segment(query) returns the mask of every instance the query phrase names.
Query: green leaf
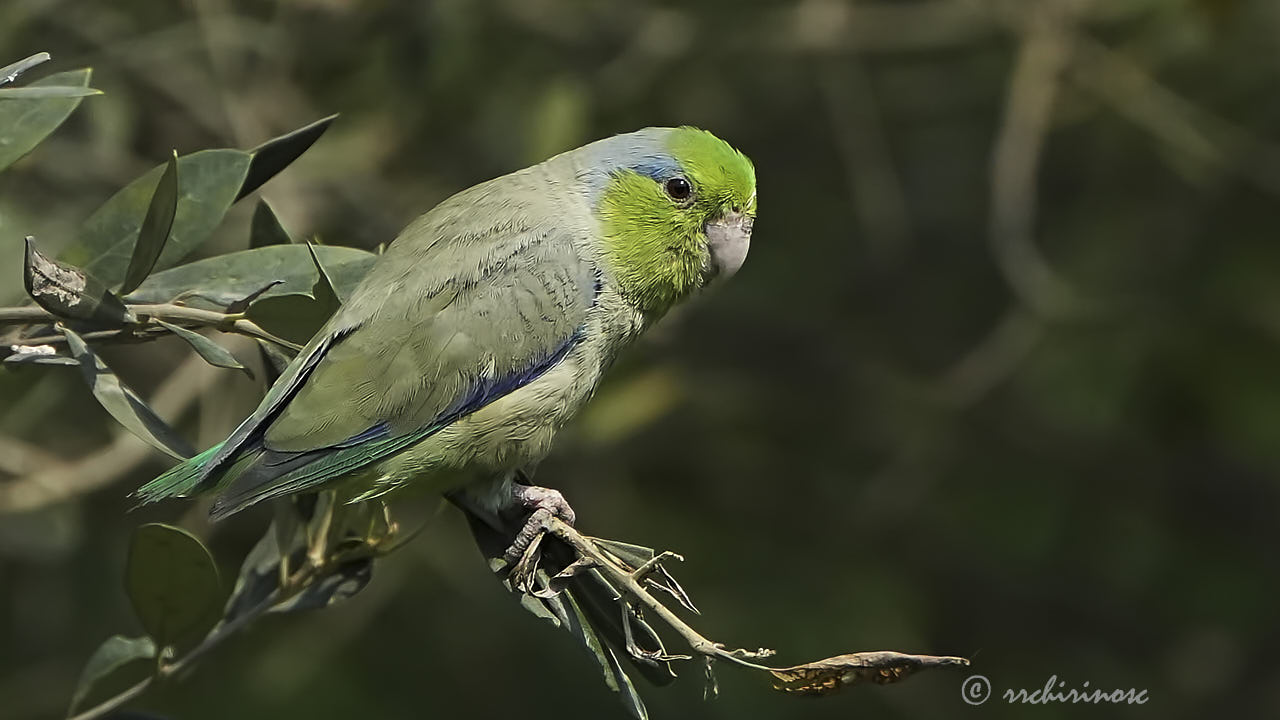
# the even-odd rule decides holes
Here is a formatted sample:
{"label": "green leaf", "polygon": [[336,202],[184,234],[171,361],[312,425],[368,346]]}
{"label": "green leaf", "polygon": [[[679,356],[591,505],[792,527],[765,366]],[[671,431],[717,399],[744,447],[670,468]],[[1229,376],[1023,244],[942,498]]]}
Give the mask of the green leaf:
{"label": "green leaf", "polygon": [[57,262],[40,253],[35,247],[34,238],[27,236],[24,263],[24,285],[27,292],[39,306],[58,317],[88,321],[115,326],[135,320],[120,298],[99,281],[75,267]]}
{"label": "green leaf", "polygon": [[293,162],[311,146],[325,131],[337,116],[336,114],[321,119],[287,134],[267,141],[250,151],[253,157],[252,164],[236,198],[237,201],[257,189]]}
{"label": "green leaf", "polygon": [[194,450],[176,432],[157,416],[135,392],[121,381],[109,367],[91,350],[80,336],[69,328],[59,325],[58,329],[67,339],[68,345],[96,399],[121,425],[157,449],[178,459],[185,459],[194,455]]}
{"label": "green leaf", "polygon": [[169,237],[177,209],[179,183],[176,150],[169,160],[152,196],[128,265],[123,283],[119,290],[120,294],[126,294],[137,288],[152,271]]}
{"label": "green leaf", "polygon": [[76,98],[103,94],[100,90],[90,88],[67,86],[6,88],[0,88],[0,101],[7,100],[45,98]]}
{"label": "green leaf", "polygon": [[[180,297],[192,304],[198,299],[215,308],[225,308],[276,281],[281,283],[265,291],[261,297],[265,298],[311,292],[316,280],[316,272],[306,247],[300,244],[275,245],[231,253],[193,262],[154,274],[125,299],[132,303],[166,303]],[[340,299],[347,299],[378,256],[363,250],[337,246],[318,246],[314,249],[323,264]]]}
{"label": "green leaf", "polygon": [[200,637],[217,622],[222,596],[217,569],[209,552],[196,537],[179,528],[157,523],[139,526],[134,533],[130,547],[125,575],[126,589],[140,622],[158,646],[162,647]]}
{"label": "green leaf", "polygon": [[150,637],[130,638],[119,635],[115,635],[103,642],[89,659],[77,683],[67,715],[72,715],[98,683],[125,666],[144,660],[155,660],[157,653],[156,643]]}
{"label": "green leaf", "polygon": [[[57,128],[80,103],[82,97],[45,97],[37,98],[11,99],[0,104],[0,170],[4,169],[29,152]],[[92,72],[87,68],[50,75],[33,83],[29,87],[87,87]]]}
{"label": "green leaf", "polygon": [[0,85],[9,84],[16,80],[18,76],[30,69],[50,60],[52,56],[47,52],[39,52],[9,65],[0,68]]}
{"label": "green leaf", "polygon": [[263,247],[273,245],[286,245],[291,244],[292,240],[265,199],[259,199],[252,218],[249,244],[251,248]]}
{"label": "green leaf", "polygon": [[222,368],[240,370],[244,372],[252,379],[253,374],[248,368],[244,366],[227,350],[212,340],[192,330],[157,319],[155,321],[188,343],[200,357],[213,366]]}
{"label": "green leaf", "polygon": [[[232,203],[249,167],[251,155],[239,150],[220,149],[202,151],[180,157],[177,162],[178,186],[178,201],[168,240],[155,265],[159,270],[174,265],[204,242],[218,226]],[[76,242],[63,252],[59,258],[85,269],[111,287],[122,283],[153,197],[167,168],[167,164],[153,169],[118,192],[87,219]]]}
{"label": "green leaf", "polygon": [[316,246],[307,244],[316,273],[316,279],[310,292],[272,297],[256,301],[249,308],[247,316],[265,330],[280,337],[303,345],[316,333],[341,305],[330,279],[316,253]]}

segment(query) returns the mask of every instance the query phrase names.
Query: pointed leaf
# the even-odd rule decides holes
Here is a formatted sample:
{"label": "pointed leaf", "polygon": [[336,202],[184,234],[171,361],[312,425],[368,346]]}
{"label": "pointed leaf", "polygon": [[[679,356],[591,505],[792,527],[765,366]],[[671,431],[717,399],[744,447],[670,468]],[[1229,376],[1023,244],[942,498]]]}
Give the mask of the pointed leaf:
{"label": "pointed leaf", "polygon": [[77,98],[103,94],[98,89],[69,86],[52,86],[50,87],[34,87],[0,88],[0,101],[23,99],[66,98]]}
{"label": "pointed leaf", "polygon": [[39,52],[16,62],[0,68],[0,86],[11,83],[16,80],[18,76],[30,69],[50,60],[52,56],[47,52]]}
{"label": "pointed leaf", "polygon": [[188,343],[197,353],[203,359],[211,365],[222,368],[240,370],[244,372],[252,378],[253,374],[250,370],[238,362],[234,355],[214,341],[195,331],[157,319],[156,322]]}
{"label": "pointed leaf", "polygon": [[135,392],[121,381],[89,347],[79,335],[70,329],[60,325],[58,329],[67,339],[68,345],[96,399],[121,425],[157,449],[177,459],[185,459],[194,455],[194,450],[177,433],[155,414]]}
{"label": "pointed leaf", "polygon": [[73,714],[78,706],[88,697],[94,686],[123,667],[142,660],[154,660],[157,653],[156,643],[150,637],[130,638],[120,635],[115,635],[103,642],[89,659],[79,679],[67,715]]}
{"label": "pointed leaf", "polygon": [[250,151],[253,162],[235,199],[239,200],[261,186],[293,162],[311,146],[325,131],[337,116],[336,114],[321,119],[287,134],[267,141]]}
{"label": "pointed leaf", "polygon": [[88,321],[116,326],[135,320],[120,298],[113,293],[104,285],[77,268],[52,260],[35,249],[34,238],[27,236],[24,269],[24,285],[27,292],[39,306],[58,317]]}
{"label": "pointed leaf", "polygon": [[273,288],[284,282],[277,279],[266,284],[260,288],[226,306],[226,314],[237,314],[242,313],[255,301]]}
{"label": "pointed leaf", "polygon": [[177,527],[156,523],[139,526],[133,535],[126,568],[126,589],[140,622],[160,647],[201,637],[216,623],[222,596],[217,569],[209,552],[195,536]]}
{"label": "pointed leaf", "polygon": [[176,151],[174,150],[154,191],[136,241],[119,293],[127,294],[137,288],[152,271],[168,239],[176,215],[179,182]]}
{"label": "pointed leaf", "polygon": [[332,281],[317,253],[317,246],[308,242],[307,247],[312,261],[317,272],[317,280],[313,287],[313,296],[328,309],[331,314],[340,307],[341,301],[337,294]]}
{"label": "pointed leaf", "polygon": [[[233,589],[224,607],[221,623],[225,624],[236,620],[260,605],[280,586],[280,574],[279,569],[281,557],[280,546],[281,539],[277,521],[274,520],[243,560]],[[303,560],[305,551],[301,547],[299,533],[293,532],[284,538],[286,544],[297,550],[296,556],[299,561]],[[290,552],[291,561],[294,553]]]}
{"label": "pointed leaf", "polygon": [[341,305],[332,283],[317,254],[315,245],[307,244],[316,274],[310,294],[294,294],[263,299],[252,304],[247,312],[248,317],[268,332],[303,345],[316,333]]}
{"label": "pointed leaf", "polygon": [[[33,149],[59,126],[81,102],[81,97],[13,99],[0,103],[0,170],[4,169]],[[51,75],[36,81],[27,87],[87,87],[91,76],[90,69],[81,69]]]}
{"label": "pointed leaf", "polygon": [[[186,264],[154,274],[126,298],[130,303],[166,303],[179,296],[204,300],[210,307],[225,308],[276,281],[280,283],[262,292],[261,299],[310,292],[315,288],[316,272],[308,250],[300,244],[275,245],[230,253]],[[321,261],[340,299],[347,298],[377,258],[374,254],[358,249],[336,246],[316,246],[314,251]]]}
{"label": "pointed leaf", "polygon": [[[221,149],[202,151],[180,157],[177,162],[178,186],[178,201],[168,240],[154,266],[160,270],[174,265],[206,240],[218,226],[232,202],[249,166],[250,155],[240,150]],[[118,192],[87,219],[76,242],[59,255],[61,259],[83,268],[111,287],[120,284],[124,279],[138,235],[143,225],[152,199],[168,164],[153,169]]]}
{"label": "pointed leaf", "polygon": [[249,244],[251,248],[263,247],[271,245],[287,245],[293,242],[272,209],[265,199],[259,199],[252,218]]}
{"label": "pointed leaf", "polygon": [[292,357],[274,343],[269,342],[259,339],[255,339],[259,347],[264,367],[265,382],[268,388],[283,374],[292,360]]}

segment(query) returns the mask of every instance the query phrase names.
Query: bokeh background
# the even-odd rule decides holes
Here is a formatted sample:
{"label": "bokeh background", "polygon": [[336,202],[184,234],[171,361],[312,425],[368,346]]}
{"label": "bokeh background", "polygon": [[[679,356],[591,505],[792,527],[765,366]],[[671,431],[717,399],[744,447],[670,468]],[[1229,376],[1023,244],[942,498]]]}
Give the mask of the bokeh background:
{"label": "bokeh background", "polygon": [[[601,2],[569,0],[111,0],[4,0],[0,7],[0,61],[48,50],[56,60],[34,74],[92,65],[103,96],[87,99],[58,133],[0,178],[0,299],[15,305],[22,235],[57,248],[109,194],[177,150],[248,146],[335,111],[343,116],[311,151],[262,190],[293,234],[370,249],[452,192],[602,136],[648,125],[699,124],[732,141],[756,161],[762,198],[751,258],[732,284],[668,320],[619,367],[537,477],[566,491],[586,532],[678,550],[689,558],[677,572],[705,614],[695,625],[724,643],[777,647],[786,663],[875,648],[971,656],[996,689],[1039,688],[1052,674],[1074,686],[1148,689],[1142,708],[965,706],[959,693],[965,671],[921,675],[895,687],[859,687],[817,702],[775,695],[756,677],[724,667],[721,700],[703,704],[697,669],[672,688],[644,691],[654,717],[1203,717],[1280,717],[1280,529],[1280,53],[1280,5],[1272,0]],[[624,717],[584,652],[519,609],[488,574],[459,517],[424,500],[409,510],[432,521],[412,546],[380,564],[372,586],[349,603],[321,613],[266,620],[207,659],[189,679],[146,697],[137,707],[172,718]],[[268,519],[258,512],[209,528],[200,507],[179,503],[129,514],[126,493],[167,465],[161,456],[116,428],[70,369],[0,371],[0,717],[59,717],[84,660],[108,634],[139,632],[120,584],[129,531],[146,520],[178,521],[206,538],[229,576]],[[219,439],[257,403],[262,387],[234,372],[208,369],[176,340],[109,351],[110,362],[201,448]],[[233,210],[205,254],[245,247],[251,202]]]}

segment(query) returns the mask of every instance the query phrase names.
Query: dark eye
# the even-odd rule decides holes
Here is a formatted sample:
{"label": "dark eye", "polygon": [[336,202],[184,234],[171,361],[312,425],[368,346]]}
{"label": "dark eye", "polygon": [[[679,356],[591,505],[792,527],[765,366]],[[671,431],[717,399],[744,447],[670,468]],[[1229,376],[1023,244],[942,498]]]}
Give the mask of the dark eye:
{"label": "dark eye", "polygon": [[678,201],[682,201],[691,197],[693,191],[691,185],[685,178],[676,176],[666,181],[665,186],[665,190],[670,197]]}

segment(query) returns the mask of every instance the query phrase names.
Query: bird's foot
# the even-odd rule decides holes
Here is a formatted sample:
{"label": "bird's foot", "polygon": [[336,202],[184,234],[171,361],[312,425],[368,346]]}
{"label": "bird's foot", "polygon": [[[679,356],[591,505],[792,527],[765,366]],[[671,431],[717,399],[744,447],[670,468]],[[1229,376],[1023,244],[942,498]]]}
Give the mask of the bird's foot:
{"label": "bird's foot", "polygon": [[504,558],[511,568],[509,578],[512,588],[527,592],[532,589],[534,576],[541,553],[540,546],[552,519],[558,519],[570,525],[575,524],[576,514],[558,490],[515,483],[512,487],[512,498],[517,505],[531,511],[526,521],[504,554]]}

